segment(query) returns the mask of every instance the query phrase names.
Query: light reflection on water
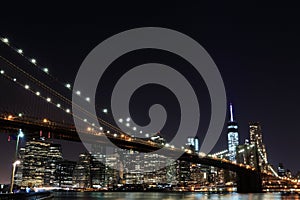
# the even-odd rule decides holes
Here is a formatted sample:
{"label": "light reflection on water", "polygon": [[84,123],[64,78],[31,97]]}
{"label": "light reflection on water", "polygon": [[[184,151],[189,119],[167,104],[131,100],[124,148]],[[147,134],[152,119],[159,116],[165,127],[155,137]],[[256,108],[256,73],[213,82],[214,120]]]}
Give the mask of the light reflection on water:
{"label": "light reflection on water", "polygon": [[93,199],[102,200],[155,200],[153,199],[165,200],[218,200],[222,199],[227,200],[278,200],[298,199],[300,200],[299,195],[285,195],[283,196],[279,193],[274,193],[252,194],[239,194],[235,193],[227,194],[214,194],[192,193],[165,193],[143,192],[107,192],[103,193],[99,192],[59,192],[54,193],[55,197],[54,200],[60,200],[64,199],[65,200],[70,199],[74,200],[78,199],[83,200],[95,200]]}

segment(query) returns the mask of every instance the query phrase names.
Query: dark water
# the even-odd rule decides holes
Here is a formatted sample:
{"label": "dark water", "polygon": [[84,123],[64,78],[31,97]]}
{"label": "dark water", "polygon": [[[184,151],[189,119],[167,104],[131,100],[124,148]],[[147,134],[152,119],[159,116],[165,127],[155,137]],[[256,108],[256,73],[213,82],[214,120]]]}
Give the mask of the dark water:
{"label": "dark water", "polygon": [[163,200],[215,200],[223,199],[228,200],[268,200],[291,199],[300,199],[298,195],[282,195],[279,193],[249,194],[239,194],[235,193],[227,194],[214,194],[192,193],[156,193],[148,192],[142,193],[144,192],[111,192],[113,193],[107,192],[103,193],[99,192],[93,192],[89,193],[85,192],[77,192],[79,193],[71,192],[67,192],[63,193],[61,192],[59,193],[54,193],[55,197],[54,200],[58,200],[67,199],[74,200],[78,199],[83,200],[96,200],[94,199],[101,200],[152,200],[156,199]]}

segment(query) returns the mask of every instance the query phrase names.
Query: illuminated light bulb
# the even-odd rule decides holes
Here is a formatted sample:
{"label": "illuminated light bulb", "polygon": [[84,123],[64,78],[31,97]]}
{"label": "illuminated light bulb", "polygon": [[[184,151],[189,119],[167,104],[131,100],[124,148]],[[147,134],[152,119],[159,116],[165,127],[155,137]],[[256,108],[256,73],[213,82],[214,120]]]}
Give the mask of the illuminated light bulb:
{"label": "illuminated light bulb", "polygon": [[87,97],[84,99],[88,102],[90,102],[90,98],[88,97]]}
{"label": "illuminated light bulb", "polygon": [[15,78],[12,80],[15,82],[18,80]]}
{"label": "illuminated light bulb", "polygon": [[47,98],[47,100],[46,98],[47,102],[51,102],[51,98]]}
{"label": "illuminated light bulb", "polygon": [[70,85],[69,83],[65,85],[67,88],[71,88],[71,83]]}
{"label": "illuminated light bulb", "polygon": [[36,60],[35,59],[31,59],[31,62],[34,64],[36,64]]}
{"label": "illuminated light bulb", "polygon": [[61,104],[57,104],[57,107],[60,108],[61,106]]}
{"label": "illuminated light bulb", "polygon": [[144,132],[140,131],[141,134]]}
{"label": "illuminated light bulb", "polygon": [[95,126],[94,122],[93,124],[92,122],[92,126]]}
{"label": "illuminated light bulb", "polygon": [[128,123],[130,120],[129,116],[126,120]]}
{"label": "illuminated light bulb", "polygon": [[37,91],[36,94],[38,96],[40,96],[40,92]]}
{"label": "illuminated light bulb", "polygon": [[135,127],[133,127],[133,130],[136,131],[138,129]]}
{"label": "illuminated light bulb", "polygon": [[102,131],[103,129],[103,127],[98,128]]}
{"label": "illuminated light bulb", "polygon": [[25,85],[25,87],[24,85],[25,89],[29,89],[29,85]]}
{"label": "illuminated light bulb", "polygon": [[117,134],[116,133],[112,136],[117,137]]}
{"label": "illuminated light bulb", "polygon": [[78,95],[81,95],[81,92],[80,91],[76,91],[77,96]]}
{"label": "illuminated light bulb", "polygon": [[70,113],[70,109],[66,109],[66,112],[69,113]]}
{"label": "illuminated light bulb", "polygon": [[121,117],[118,121],[121,123],[123,123],[123,119]]}
{"label": "illuminated light bulb", "polygon": [[21,113],[19,113],[18,116],[21,117],[24,115]]}
{"label": "illuminated light bulb", "polygon": [[129,127],[130,125],[130,123],[126,123],[126,126]]}
{"label": "illuminated light bulb", "polygon": [[82,120],[85,122],[87,122],[87,119]]}
{"label": "illuminated light bulb", "polygon": [[47,72],[48,74],[49,70],[48,68],[44,68],[43,70],[46,74]]}
{"label": "illuminated light bulb", "polygon": [[103,109],[103,113],[108,113],[108,109]]}
{"label": "illuminated light bulb", "polygon": [[0,74],[4,74],[5,72],[6,71],[2,70],[1,69]]}
{"label": "illuminated light bulb", "polygon": [[108,133],[110,133],[109,129],[107,132]]}
{"label": "illuminated light bulb", "polygon": [[20,55],[21,53],[22,55],[23,51],[22,49],[18,49],[17,51]]}
{"label": "illuminated light bulb", "polygon": [[9,42],[8,38],[2,38],[2,41],[5,43],[9,43]]}

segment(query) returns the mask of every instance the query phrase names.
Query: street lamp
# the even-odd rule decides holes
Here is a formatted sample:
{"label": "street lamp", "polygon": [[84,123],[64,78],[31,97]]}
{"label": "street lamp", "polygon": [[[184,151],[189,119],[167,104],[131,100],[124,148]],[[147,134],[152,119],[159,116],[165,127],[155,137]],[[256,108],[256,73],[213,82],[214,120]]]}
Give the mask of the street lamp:
{"label": "street lamp", "polygon": [[13,193],[14,177],[15,177],[16,166],[22,163],[21,162],[20,160],[16,160],[13,164],[12,177],[11,178],[10,193]]}
{"label": "street lamp", "polygon": [[19,146],[19,142],[20,138],[23,138],[24,137],[24,133],[23,133],[22,129],[19,129],[19,133],[18,131],[16,146],[15,157],[14,159],[16,160],[17,158]]}
{"label": "street lamp", "polygon": [[11,180],[10,193],[14,192],[13,191],[14,179],[16,167],[17,164],[18,166],[21,162],[21,161],[16,159],[18,158],[17,155],[18,157],[19,142],[20,138],[23,138],[24,137],[24,133],[23,133],[22,129],[19,129],[19,131],[17,137],[16,147],[15,156],[14,158],[15,162],[13,163],[13,167]]}

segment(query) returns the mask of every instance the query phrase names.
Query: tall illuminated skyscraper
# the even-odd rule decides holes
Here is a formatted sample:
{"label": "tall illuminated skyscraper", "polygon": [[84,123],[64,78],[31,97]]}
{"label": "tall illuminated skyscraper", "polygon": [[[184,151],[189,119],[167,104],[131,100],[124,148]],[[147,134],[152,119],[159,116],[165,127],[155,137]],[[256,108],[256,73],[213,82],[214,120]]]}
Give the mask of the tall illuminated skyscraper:
{"label": "tall illuminated skyscraper", "polygon": [[230,108],[229,106],[230,112],[230,119],[228,122],[227,130],[228,130],[228,150],[229,160],[233,162],[236,162],[236,148],[239,144],[239,140],[238,127],[237,123],[234,119],[233,110],[233,106],[230,102]]}
{"label": "tall illuminated skyscraper", "polygon": [[250,140],[250,144],[255,145],[258,151],[259,157],[259,164],[261,168],[261,170],[267,170],[268,168],[268,164],[266,148],[263,142],[262,130],[261,126],[259,122],[250,122],[249,124]]}

